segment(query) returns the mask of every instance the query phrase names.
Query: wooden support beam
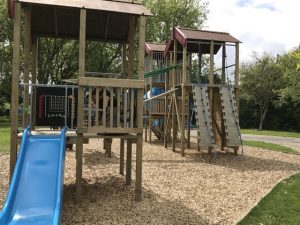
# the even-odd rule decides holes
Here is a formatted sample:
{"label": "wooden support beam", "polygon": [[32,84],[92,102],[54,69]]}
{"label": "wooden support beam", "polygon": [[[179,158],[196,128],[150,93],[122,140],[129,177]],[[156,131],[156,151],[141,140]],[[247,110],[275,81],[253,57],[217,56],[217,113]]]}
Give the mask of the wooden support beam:
{"label": "wooden support beam", "polygon": [[91,127],[92,125],[92,87],[89,87],[89,91],[88,102],[89,100],[88,105],[88,127]]}
{"label": "wooden support beam", "polygon": [[131,139],[127,139],[127,147],[126,164],[126,185],[130,185],[131,183],[131,175],[132,153],[132,141]]}
{"label": "wooden support beam", "polygon": [[[237,110],[238,117],[237,119],[239,120],[240,102],[240,95],[239,80],[240,76],[239,59],[239,44],[238,42],[236,43],[235,52],[236,50],[235,55],[235,94]],[[235,147],[234,150],[234,155],[238,155],[238,153],[239,147]]]}
{"label": "wooden support beam", "polygon": [[[169,97],[166,95],[164,99],[164,111],[163,134],[163,139],[164,147],[167,148],[167,135],[166,131],[168,130],[168,112],[167,114],[168,106],[168,101]],[[165,93],[169,88],[168,89],[169,78],[169,73],[171,72],[169,72],[165,74]],[[170,65],[168,58],[167,56],[166,59],[166,65]]]}
{"label": "wooden support beam", "polygon": [[[24,10],[24,83],[28,84],[29,83],[30,65],[30,59],[31,39],[31,7],[25,7]],[[25,85],[27,86],[24,86],[23,99],[23,128],[27,127],[29,120],[28,122],[29,114],[28,116],[29,98],[29,86]]]}
{"label": "wooden support beam", "polygon": [[109,159],[110,158],[112,157],[112,153],[111,149],[112,145],[112,138],[104,138],[104,144],[103,142],[104,146],[105,153]]}
{"label": "wooden support beam", "polygon": [[[138,134],[136,153],[136,173],[135,194],[135,199],[138,201],[142,200],[141,199],[142,187],[142,154],[143,148],[142,137],[142,133]],[[139,38],[138,69],[138,76],[139,80],[144,80],[144,57],[145,33],[146,19],[145,15],[140,17],[139,32]],[[144,91],[143,89],[139,89],[137,95],[137,127],[142,129],[143,127],[143,99]]]}
{"label": "wooden support beam", "polygon": [[128,77],[129,79],[133,79],[134,73],[134,42],[135,24],[135,16],[130,16],[129,19],[129,25],[128,42]]}
{"label": "wooden support beam", "polygon": [[127,90],[129,89],[123,89],[123,93],[124,99],[123,98],[124,104],[124,108],[123,123],[123,128],[127,128],[127,112],[128,106],[127,108],[128,102],[128,97]]}
{"label": "wooden support beam", "polygon": [[11,125],[10,156],[10,180],[12,177],[17,157],[17,146],[18,124],[18,116],[19,88],[20,66],[20,50],[21,28],[21,6],[19,2],[14,2],[14,23],[13,44],[14,42],[13,49],[13,54],[12,77],[12,82],[11,105]]}
{"label": "wooden support beam", "polygon": [[210,63],[209,78],[209,83],[210,85],[214,84],[214,43],[213,39],[210,43]]}
{"label": "wooden support beam", "polygon": [[[212,40],[210,44],[210,63],[209,84],[212,85],[214,84],[214,41]],[[210,87],[209,90],[209,102],[211,113],[212,116],[214,114],[213,103],[213,87]],[[208,149],[208,153],[210,154],[212,153],[212,149],[210,146]]]}
{"label": "wooden support beam", "polygon": [[123,79],[127,77],[128,73],[127,75],[127,52],[126,43],[123,43],[122,46],[122,77]]}
{"label": "wooden support beam", "polygon": [[117,89],[117,128],[120,128],[121,126],[120,120],[121,116],[121,89]]}
{"label": "wooden support beam", "polygon": [[96,95],[95,102],[96,100],[95,109],[95,126],[98,127],[99,125],[99,111],[98,113],[99,105],[99,87],[97,87],[96,90]]}
{"label": "wooden support beam", "polygon": [[110,122],[110,127],[113,128],[114,126],[114,120],[113,122],[114,114],[114,92],[112,88],[110,95],[110,118],[109,116]]}
{"label": "wooden support beam", "polygon": [[[32,35],[32,42],[31,46],[32,50],[31,64],[32,68],[31,73],[32,77],[31,78],[31,82],[32,84],[36,84],[37,82],[37,74],[38,56],[38,38],[35,34],[33,37]],[[33,86],[32,91],[32,96],[33,102],[31,102],[32,122],[32,128],[34,131],[34,127],[36,122],[36,100],[35,102],[36,96],[36,90]]]}
{"label": "wooden support beam", "polygon": [[222,68],[221,83],[224,84],[225,84],[226,80],[226,75],[225,71],[226,67],[226,46],[225,43],[222,47],[222,66],[221,70]]}
{"label": "wooden support beam", "polygon": [[[148,118],[149,124],[149,142],[151,145],[152,141],[152,115],[151,117],[152,113],[152,109],[154,105],[153,102],[150,102],[149,105],[149,120]],[[151,51],[149,63],[149,71],[152,71],[153,69],[153,52]],[[150,77],[149,94],[150,100],[152,97],[153,80],[153,79],[154,78]]]}
{"label": "wooden support beam", "polygon": [[126,128],[128,127],[122,128],[124,127],[120,128],[100,127],[91,127],[89,128],[79,128],[78,127],[77,132],[82,133],[90,133],[107,134],[115,134],[122,133],[120,134],[131,133],[143,133],[143,128]]}
{"label": "wooden support beam", "polygon": [[82,191],[82,165],[83,147],[83,133],[79,133],[77,134],[76,151],[76,200],[78,203],[81,199]]}
{"label": "wooden support beam", "polygon": [[124,175],[124,140],[122,137],[120,140],[120,174],[123,175]]}
{"label": "wooden support beam", "polygon": [[86,77],[82,77],[78,79],[78,82],[79,86],[92,86],[111,87],[130,88],[139,88],[144,89],[144,81],[142,80],[121,79],[109,78],[100,78]]}
{"label": "wooden support beam", "polygon": [[187,110],[187,130],[188,128],[187,135],[187,146],[189,150],[191,147],[191,122],[189,105],[190,95],[188,91],[187,92],[187,102],[186,106]]}
{"label": "wooden support beam", "polygon": [[131,89],[130,92],[130,128],[134,128],[134,123],[135,125],[134,120],[134,115],[135,111],[134,104],[134,89]]}
{"label": "wooden support beam", "polygon": [[135,192],[135,198],[138,202],[139,201],[141,200],[142,188],[142,153],[143,145],[142,134],[138,134],[137,137],[137,141],[136,150],[137,154],[136,155],[136,175]]}
{"label": "wooden support beam", "polygon": [[185,154],[184,149],[185,151],[185,114],[186,96],[186,90],[184,86],[186,84],[187,78],[187,45],[186,45],[184,46],[183,47],[183,63],[182,70],[183,68],[182,75],[182,93],[181,118],[181,139],[181,155],[184,156]]}
{"label": "wooden support beam", "polygon": [[[140,80],[144,80],[144,57],[145,51],[144,53],[145,37],[146,16],[141,16],[140,19],[140,23],[139,32],[140,30],[139,39],[139,44],[138,63],[138,79]],[[137,100],[137,120],[138,128],[142,128],[143,126],[143,99],[144,91],[143,89],[139,89],[138,91]]]}
{"label": "wooden support beam", "polygon": [[239,59],[239,43],[236,43],[235,52],[236,50],[235,55],[235,83],[236,93],[236,97],[237,109],[239,115],[240,102],[239,104],[240,98],[239,81],[240,76]]}
{"label": "wooden support beam", "polygon": [[198,70],[197,83],[200,83],[202,74],[202,70],[201,72],[202,68],[202,47],[203,46],[199,45],[198,60]]}
{"label": "wooden support beam", "polygon": [[38,67],[37,69],[38,61],[38,37],[35,35],[33,35],[32,38],[32,45],[31,43],[32,53],[31,61],[32,67],[31,73],[32,77],[31,80],[32,84],[36,84],[37,82],[37,73]]}
{"label": "wooden support beam", "polygon": [[107,114],[106,114],[107,98],[107,92],[106,94],[107,89],[105,86],[103,89],[103,101],[102,116],[102,125],[105,130],[106,126],[106,118]]}
{"label": "wooden support beam", "polygon": [[[174,108],[173,106],[172,117],[172,148],[173,152],[175,152],[176,144],[177,131],[176,124],[176,118],[177,116],[175,110],[175,102],[177,98],[177,96],[176,91],[172,97],[173,99]],[[174,61],[173,64],[176,65],[177,63],[178,44],[176,39],[174,39],[174,44],[173,61]],[[173,70],[172,81],[172,86],[173,90],[175,88],[176,80],[176,69]]]}
{"label": "wooden support beam", "polygon": [[[81,10],[80,8],[80,15],[79,38],[79,78],[84,77],[85,71],[85,61],[86,39],[86,9],[82,8]],[[79,201],[81,200],[82,190],[82,165],[83,143],[83,133],[78,132],[77,136],[76,153],[76,200]],[[78,87],[78,107],[77,120],[78,128],[83,128],[84,124],[84,91],[83,87]]]}

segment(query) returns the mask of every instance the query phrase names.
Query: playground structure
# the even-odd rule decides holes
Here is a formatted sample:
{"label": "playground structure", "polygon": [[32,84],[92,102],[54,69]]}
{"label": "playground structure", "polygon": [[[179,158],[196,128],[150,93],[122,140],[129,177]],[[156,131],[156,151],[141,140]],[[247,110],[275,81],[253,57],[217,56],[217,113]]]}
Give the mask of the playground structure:
{"label": "playground structure", "polygon": [[[0,215],[1,222],[9,217],[10,221],[4,223],[13,223],[17,212],[13,205],[25,201],[27,207],[19,207],[21,211],[27,208],[38,209],[42,203],[38,201],[33,203],[20,192],[21,189],[30,185],[27,181],[33,181],[40,188],[43,184],[43,178],[50,172],[56,179],[51,180],[48,188],[58,186],[46,202],[58,201],[61,206],[64,152],[66,143],[76,144],[76,199],[80,201],[82,189],[83,144],[94,138],[103,138],[105,151],[110,155],[112,139],[120,139],[120,174],[124,175],[125,141],[127,142],[126,167],[126,185],[131,183],[132,144],[136,142],[136,170],[135,199],[141,200],[143,117],[143,95],[146,108],[144,116],[146,120],[146,140],[148,126],[150,131],[149,141],[151,142],[151,131],[164,142],[165,148],[171,140],[174,152],[176,139],[180,138],[182,156],[186,146],[190,148],[191,113],[194,109],[197,126],[198,147],[207,147],[210,153],[216,146],[233,148],[236,155],[241,144],[238,120],[239,81],[239,41],[227,33],[205,31],[182,28],[174,28],[166,45],[162,44],[145,44],[145,19],[152,14],[139,3],[124,0],[112,1],[100,0],[96,2],[71,0],[67,2],[34,0],[19,0],[10,5],[10,15],[14,21],[14,35],[11,114],[11,131],[10,172],[12,180],[5,208]],[[37,84],[38,39],[43,37],[79,39],[79,62],[78,79],[70,81],[74,85],[59,85]],[[122,47],[122,71],[118,74],[112,74],[85,71],[85,58],[86,40],[120,43]],[[202,59],[203,54],[210,54],[209,69],[209,84],[201,83]],[[215,85],[214,56],[222,48],[221,82]],[[19,83],[21,77],[20,65],[21,25],[22,15],[24,22],[24,70],[22,84]],[[134,77],[134,39],[139,21],[138,75]],[[226,66],[226,45],[235,46],[235,65]],[[53,215],[61,207],[49,203],[50,210],[46,212],[48,219],[59,222],[60,213]],[[22,133],[18,132],[19,93],[21,89],[23,97]],[[226,84],[225,69],[234,66],[235,68],[234,85]],[[194,53],[198,54],[198,74],[192,76],[192,61]],[[58,161],[52,158],[46,159],[39,151],[53,150]],[[45,127],[65,127],[59,139],[56,131],[39,129]],[[18,140],[22,136],[20,151],[16,168]],[[23,174],[30,177],[35,174],[36,180],[32,179],[22,182]],[[28,163],[30,169],[43,173],[29,173],[23,165]],[[30,223],[38,216],[38,213],[31,216]],[[191,108],[192,98],[194,103]],[[25,215],[24,222],[28,219]]]}
{"label": "playground structure", "polygon": [[[239,107],[239,43],[241,42],[227,33],[216,32],[175,27],[172,32],[166,45],[158,44],[145,44],[146,59],[145,88],[148,94],[145,101],[147,103],[145,116],[147,119],[145,130],[145,139],[147,142],[148,125],[149,127],[149,141],[152,142],[151,133],[154,132],[157,137],[164,142],[165,148],[171,140],[173,152],[175,149],[175,145],[178,135],[181,143],[181,154],[184,155],[185,147],[190,148],[191,113],[193,113],[196,120],[198,147],[207,147],[210,154],[215,147],[219,146],[222,151],[226,147],[234,148],[234,154],[237,154],[241,141],[238,115]],[[205,74],[202,74],[203,68],[202,59],[205,54],[209,54],[209,65],[208,84],[203,81]],[[233,46],[235,49],[235,63],[231,65],[227,65],[226,46]],[[215,56],[222,48],[222,68],[215,70]],[[234,67],[234,78],[231,85],[226,78],[226,69]],[[197,71],[192,74],[192,67],[193,53],[198,55]],[[217,78],[216,71],[221,71],[220,82],[214,83]],[[159,121],[154,124],[153,120]],[[157,92],[156,89],[163,90]]]}
{"label": "playground structure", "polygon": [[[35,154],[37,149],[41,151],[47,150],[48,139],[56,139],[56,132],[40,127],[51,126],[69,128],[62,135],[62,139],[66,138],[68,143],[76,144],[76,199],[81,200],[82,188],[83,144],[92,138],[103,138],[106,151],[110,154],[111,140],[116,138],[121,140],[120,153],[120,174],[124,174],[125,153],[124,149],[125,141],[127,142],[126,167],[126,184],[131,184],[131,172],[132,144],[136,142],[136,171],[135,194],[136,200],[141,200],[142,162],[143,106],[144,82],[144,52],[146,16],[152,15],[142,4],[135,1],[120,0],[116,1],[63,1],[22,0],[9,2],[9,14],[14,23],[11,116],[10,175],[15,180],[10,187],[6,205],[4,211],[9,211],[11,220],[4,223],[13,223],[14,213],[10,207],[20,188],[30,185],[42,184],[44,178],[51,174],[57,178],[52,184],[57,183],[59,187],[51,190],[53,201],[60,201],[63,185],[63,172],[58,174],[52,172],[57,169],[63,167],[63,161],[43,160],[42,154]],[[43,37],[75,39],[79,40],[79,64],[77,85],[59,85],[37,84],[37,76],[38,40]],[[122,63],[122,76],[97,72],[92,73],[85,71],[86,40],[118,43],[123,46]],[[19,164],[35,165],[38,183],[29,184],[20,182],[23,165],[15,168],[17,157]],[[18,114],[20,85],[22,88],[23,102],[22,131],[28,126],[32,128],[32,132],[29,136],[26,131],[19,133],[18,127]],[[24,22],[24,64],[23,83],[19,84],[21,76],[20,69],[21,23],[22,18]],[[23,222],[38,223],[39,211],[39,203],[33,203],[28,199],[26,207],[36,212],[32,218],[24,217]],[[138,72],[137,79],[134,79],[134,43],[137,29],[139,31],[138,60]],[[49,221],[57,219],[56,210],[61,210],[61,206],[55,209],[53,204],[48,206],[52,209],[47,214]],[[51,145],[58,154],[64,154],[65,146]],[[22,136],[20,155],[18,156],[18,140]],[[37,142],[39,146],[31,147],[30,140]],[[22,154],[26,154],[26,157],[21,159]],[[27,176],[34,176],[29,172]],[[28,159],[33,154],[34,158]]]}

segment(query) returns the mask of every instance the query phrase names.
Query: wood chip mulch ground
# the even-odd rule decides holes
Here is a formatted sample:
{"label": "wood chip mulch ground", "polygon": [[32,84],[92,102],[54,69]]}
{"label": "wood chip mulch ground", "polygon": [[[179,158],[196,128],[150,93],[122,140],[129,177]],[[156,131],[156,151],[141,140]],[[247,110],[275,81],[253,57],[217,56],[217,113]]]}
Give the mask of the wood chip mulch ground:
{"label": "wood chip mulch ground", "polygon": [[[280,180],[300,172],[300,156],[247,147],[244,147],[245,155],[244,159],[218,151],[215,162],[210,162],[210,158],[204,151],[200,154],[195,150],[186,150],[186,157],[181,157],[180,153],[174,153],[170,149],[166,149],[158,142],[152,144],[144,143],[143,164],[143,198],[141,202],[134,202],[134,180],[131,186],[126,186],[124,177],[119,174],[119,147],[120,143],[117,139],[113,141],[113,158],[107,158],[102,148],[102,140],[95,139],[85,146],[84,155],[84,171],[83,202],[75,204],[75,151],[66,151],[64,196],[62,220],[62,225],[85,224],[132,224],[143,225],[198,224],[234,224],[242,217]],[[8,186],[9,155],[0,155],[0,206],[2,209]],[[132,178],[135,179],[135,169],[134,164]],[[135,155],[133,155],[133,165],[135,162]]]}

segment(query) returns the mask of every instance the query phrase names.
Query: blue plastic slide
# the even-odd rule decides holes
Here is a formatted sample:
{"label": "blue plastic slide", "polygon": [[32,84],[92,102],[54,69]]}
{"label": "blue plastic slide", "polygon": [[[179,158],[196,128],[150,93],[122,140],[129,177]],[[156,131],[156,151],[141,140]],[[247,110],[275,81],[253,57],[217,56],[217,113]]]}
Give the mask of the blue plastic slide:
{"label": "blue plastic slide", "polygon": [[63,193],[64,171],[65,145],[66,145],[65,130],[63,129],[60,135],[32,135],[28,127],[24,132],[22,139],[20,150],[12,179],[10,185],[7,197],[3,210],[0,214],[0,225],[55,225],[60,223]]}

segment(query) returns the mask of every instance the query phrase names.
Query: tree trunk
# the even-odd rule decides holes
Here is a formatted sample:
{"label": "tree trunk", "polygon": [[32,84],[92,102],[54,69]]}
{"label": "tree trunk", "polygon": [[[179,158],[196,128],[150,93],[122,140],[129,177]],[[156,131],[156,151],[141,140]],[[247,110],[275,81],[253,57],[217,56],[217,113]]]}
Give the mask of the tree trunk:
{"label": "tree trunk", "polygon": [[259,126],[259,130],[262,130],[263,128],[263,124],[266,117],[266,116],[268,109],[268,103],[265,103],[261,108],[261,113]]}

